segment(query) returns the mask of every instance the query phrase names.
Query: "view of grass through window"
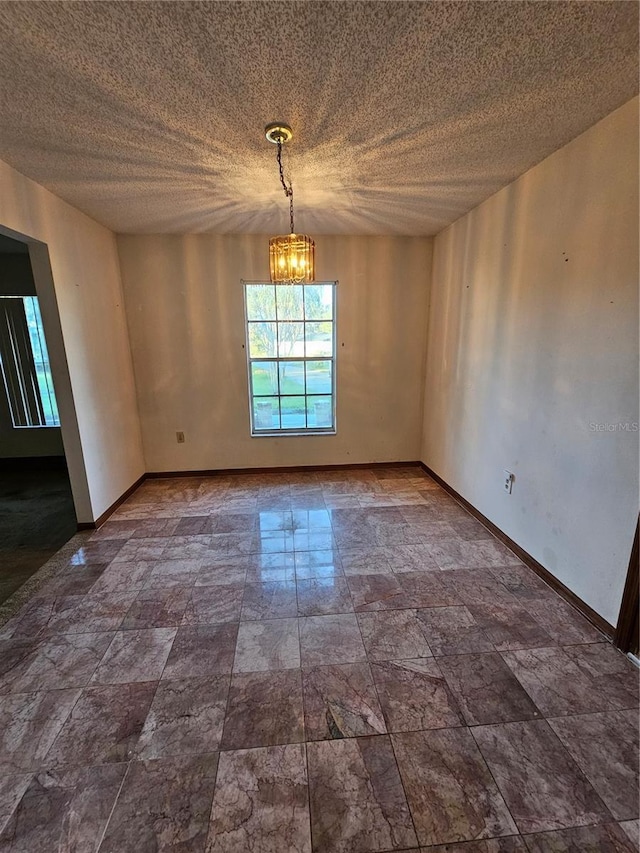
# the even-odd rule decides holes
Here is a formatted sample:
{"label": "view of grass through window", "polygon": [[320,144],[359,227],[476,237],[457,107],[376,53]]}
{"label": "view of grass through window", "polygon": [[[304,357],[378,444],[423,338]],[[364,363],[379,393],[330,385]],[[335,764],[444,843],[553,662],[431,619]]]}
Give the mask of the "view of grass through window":
{"label": "view of grass through window", "polygon": [[245,283],[245,297],[251,402],[252,434],[278,432],[331,432],[335,431],[334,408],[335,385],[334,370],[335,351],[334,336],[335,286],[333,282],[302,285]]}

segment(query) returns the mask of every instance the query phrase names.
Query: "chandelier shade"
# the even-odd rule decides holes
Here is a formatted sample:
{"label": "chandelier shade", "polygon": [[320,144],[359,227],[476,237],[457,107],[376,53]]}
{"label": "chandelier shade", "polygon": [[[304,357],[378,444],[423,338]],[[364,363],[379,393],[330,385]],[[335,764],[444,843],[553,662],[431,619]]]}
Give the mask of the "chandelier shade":
{"label": "chandelier shade", "polygon": [[295,233],[294,218],[293,191],[292,184],[285,181],[282,159],[282,145],[292,139],[292,132],[290,126],[276,121],[265,128],[266,138],[277,146],[277,161],[280,181],[285,194],[289,201],[291,234],[271,237],[269,243],[270,277],[272,283],[306,283],[313,282],[315,277],[315,243],[310,237]]}
{"label": "chandelier shade", "polygon": [[313,282],[315,274],[315,243],[309,236],[292,233],[288,235],[271,237],[269,241],[270,279],[275,283],[284,283],[288,282],[301,283]]}

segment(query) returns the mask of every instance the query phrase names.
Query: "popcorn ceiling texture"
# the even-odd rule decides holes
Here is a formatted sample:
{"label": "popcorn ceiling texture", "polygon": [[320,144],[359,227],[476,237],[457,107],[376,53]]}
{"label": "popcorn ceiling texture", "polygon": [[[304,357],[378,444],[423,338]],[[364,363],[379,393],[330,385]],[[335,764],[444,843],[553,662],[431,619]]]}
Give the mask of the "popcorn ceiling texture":
{"label": "popcorn ceiling texture", "polygon": [[322,233],[427,235],[438,231],[635,95],[638,83],[638,4],[633,2],[411,2],[98,2],[0,2],[0,158],[117,232],[287,232],[287,205],[276,175],[275,148],[264,140],[263,125],[277,119],[291,123],[296,137],[286,150],[286,170],[294,184],[298,231]]}

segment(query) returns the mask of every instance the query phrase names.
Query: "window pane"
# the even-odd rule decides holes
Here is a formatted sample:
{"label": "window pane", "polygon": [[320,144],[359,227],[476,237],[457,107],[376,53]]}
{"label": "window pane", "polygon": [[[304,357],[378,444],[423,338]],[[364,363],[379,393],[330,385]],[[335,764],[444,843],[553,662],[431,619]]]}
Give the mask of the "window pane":
{"label": "window pane", "polygon": [[273,285],[265,284],[259,284],[257,285],[245,285],[246,291],[247,320],[276,320],[275,289]]}
{"label": "window pane", "polygon": [[25,314],[27,322],[37,377],[38,386],[45,419],[44,423],[48,426],[56,426],[60,424],[47,350],[39,305],[37,297],[24,297]]}
{"label": "window pane", "polygon": [[304,356],[304,324],[295,322],[278,323],[278,355],[283,358],[298,356]]}
{"label": "window pane", "polygon": [[251,364],[253,394],[257,396],[274,395],[278,394],[278,361],[270,361],[268,362],[259,362]]}
{"label": "window pane", "polygon": [[305,323],[306,351],[306,357],[327,356],[332,356],[333,344],[332,323],[328,322]]}
{"label": "window pane", "polygon": [[307,399],[307,409],[308,427],[327,428],[333,427],[332,396],[309,396]]}
{"label": "window pane", "polygon": [[279,362],[280,376],[280,394],[305,394],[305,381],[304,362],[300,361],[285,361]]}
{"label": "window pane", "polygon": [[280,429],[280,423],[278,397],[270,398],[256,398],[253,402],[253,419],[254,427],[255,431],[264,430]]}
{"label": "window pane", "polygon": [[255,358],[274,357],[278,354],[276,350],[277,344],[276,323],[249,323],[249,354],[251,358]]}
{"label": "window pane", "polygon": [[329,320],[333,319],[333,285],[305,285],[305,314],[307,320]]}
{"label": "window pane", "polygon": [[304,310],[302,285],[280,285],[277,289],[277,308],[279,320],[304,320]]}
{"label": "window pane", "polygon": [[332,390],[332,363],[329,359],[325,361],[310,361],[306,363],[306,390],[308,394],[331,394]]}
{"label": "window pane", "polygon": [[304,428],[306,424],[305,415],[305,396],[297,397],[280,397],[281,413],[281,421],[283,429]]}

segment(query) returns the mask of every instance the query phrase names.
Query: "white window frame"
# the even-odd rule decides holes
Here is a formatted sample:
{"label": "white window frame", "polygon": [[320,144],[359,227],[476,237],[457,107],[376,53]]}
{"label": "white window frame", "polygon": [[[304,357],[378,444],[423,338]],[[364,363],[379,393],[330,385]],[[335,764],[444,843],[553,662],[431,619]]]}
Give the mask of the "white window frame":
{"label": "white window frame", "polygon": [[[269,437],[335,435],[337,431],[336,413],[337,365],[336,307],[337,281],[313,281],[309,285],[328,285],[332,287],[332,356],[301,356],[281,357],[277,356],[254,358],[250,356],[249,327],[251,322],[248,317],[247,306],[247,286],[264,285],[273,286],[277,290],[291,285],[262,281],[248,281],[242,280],[244,313],[248,386],[249,419],[251,436],[256,438]],[[258,429],[254,422],[254,403],[252,364],[262,362],[280,362],[297,362],[331,361],[331,404],[332,425],[328,427],[307,426],[303,427]],[[290,396],[305,396],[305,421],[306,419],[306,398],[313,395],[306,394],[306,378],[304,394],[289,395],[277,393],[269,396],[280,398]],[[301,322],[321,322],[316,320],[305,320]],[[276,324],[277,322],[277,296],[276,298]],[[278,369],[278,385],[280,372]]]}

